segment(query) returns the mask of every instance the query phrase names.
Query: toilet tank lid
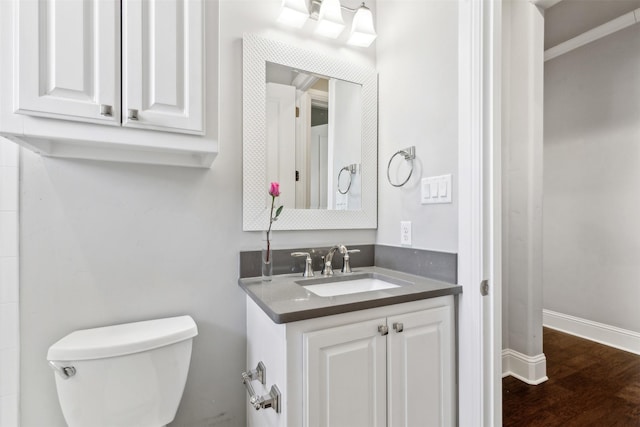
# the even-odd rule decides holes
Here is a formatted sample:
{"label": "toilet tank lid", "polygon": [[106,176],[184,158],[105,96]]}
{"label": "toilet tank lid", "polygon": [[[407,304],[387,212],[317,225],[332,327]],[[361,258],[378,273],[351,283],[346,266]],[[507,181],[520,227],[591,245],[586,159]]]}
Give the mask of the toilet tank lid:
{"label": "toilet tank lid", "polygon": [[47,360],[54,361],[88,360],[120,356],[144,351],[172,344],[192,338],[197,335],[197,327],[193,319],[189,315],[159,319],[75,331],[56,342],[48,349]]}

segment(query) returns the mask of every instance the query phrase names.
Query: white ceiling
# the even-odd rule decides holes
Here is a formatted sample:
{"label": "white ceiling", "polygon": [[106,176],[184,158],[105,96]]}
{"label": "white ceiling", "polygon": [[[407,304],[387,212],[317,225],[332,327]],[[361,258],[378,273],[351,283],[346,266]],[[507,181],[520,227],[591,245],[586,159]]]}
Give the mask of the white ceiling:
{"label": "white ceiling", "polygon": [[[595,27],[608,22],[640,7],[640,0],[563,0],[545,10],[545,50],[550,48],[579,35]],[[554,0],[538,0],[542,2],[556,1]]]}

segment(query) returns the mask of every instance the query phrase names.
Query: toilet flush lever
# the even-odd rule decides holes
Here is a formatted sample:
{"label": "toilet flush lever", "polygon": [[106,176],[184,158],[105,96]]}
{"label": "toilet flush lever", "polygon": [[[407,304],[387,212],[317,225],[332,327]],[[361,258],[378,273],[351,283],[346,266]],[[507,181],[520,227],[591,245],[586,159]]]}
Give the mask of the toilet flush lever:
{"label": "toilet flush lever", "polygon": [[50,367],[64,379],[68,379],[76,374],[76,371],[75,367],[71,366],[63,367],[59,366],[52,361],[47,362],[49,363]]}

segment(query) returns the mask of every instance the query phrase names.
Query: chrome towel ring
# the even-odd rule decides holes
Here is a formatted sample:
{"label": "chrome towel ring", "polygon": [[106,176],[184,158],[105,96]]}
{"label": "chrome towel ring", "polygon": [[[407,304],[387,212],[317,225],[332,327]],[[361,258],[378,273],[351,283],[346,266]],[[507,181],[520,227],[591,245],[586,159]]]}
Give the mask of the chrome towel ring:
{"label": "chrome towel ring", "polygon": [[[399,150],[392,155],[388,163],[387,172],[387,178],[390,184],[395,187],[402,187],[408,182],[411,177],[413,170],[414,166],[415,152],[415,145],[407,148]],[[403,155],[404,159],[411,162],[411,168],[409,173],[405,180],[400,183],[393,183],[390,177],[390,167],[393,160],[397,155]]]}
{"label": "chrome towel ring", "polygon": [[[352,184],[352,177],[357,171],[357,164],[349,164],[351,165],[344,166],[340,171],[338,175],[337,182],[337,188],[340,194],[344,194],[343,195],[348,193]],[[341,176],[344,171],[347,171],[349,179],[348,184],[346,190],[343,191],[340,186],[340,180]]]}

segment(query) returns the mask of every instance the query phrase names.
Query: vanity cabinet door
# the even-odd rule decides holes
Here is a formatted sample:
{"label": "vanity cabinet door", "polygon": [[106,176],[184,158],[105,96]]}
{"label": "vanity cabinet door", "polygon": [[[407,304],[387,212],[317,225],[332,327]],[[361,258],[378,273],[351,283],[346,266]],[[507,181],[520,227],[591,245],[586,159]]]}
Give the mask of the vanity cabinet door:
{"label": "vanity cabinet door", "polygon": [[389,317],[387,321],[389,326],[388,345],[388,387],[389,393],[388,404],[389,426],[454,426],[453,399],[454,358],[453,319],[452,307],[448,305],[422,311]]}
{"label": "vanity cabinet door", "polygon": [[17,24],[14,28],[18,61],[16,71],[17,89],[14,94],[14,111],[23,114],[78,121],[115,125],[119,125],[120,109],[120,2],[115,0],[42,0],[38,1],[17,1]]}
{"label": "vanity cabinet door", "polygon": [[381,427],[386,425],[386,337],[377,330],[380,325],[386,325],[386,319],[383,318],[316,331],[303,333],[303,390],[304,426],[318,426]]}
{"label": "vanity cabinet door", "polygon": [[204,134],[204,0],[123,0],[123,97],[122,120],[123,126],[195,134]]}

